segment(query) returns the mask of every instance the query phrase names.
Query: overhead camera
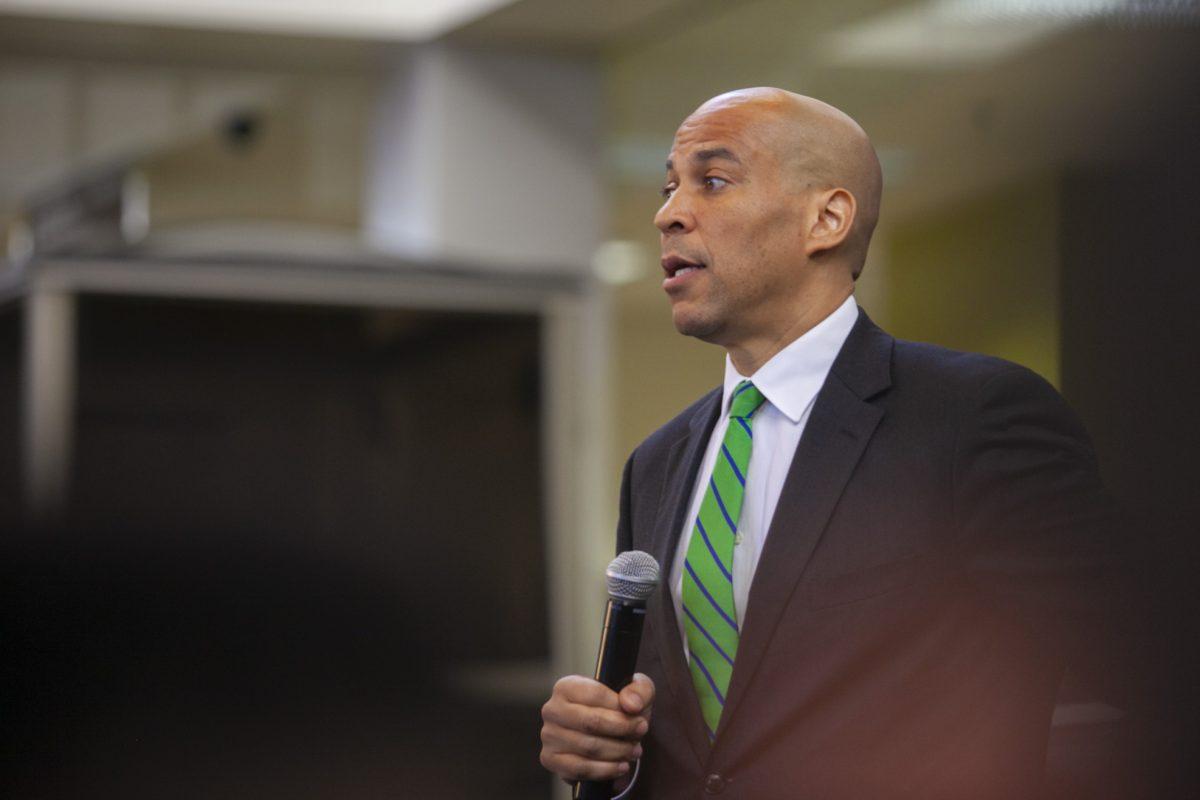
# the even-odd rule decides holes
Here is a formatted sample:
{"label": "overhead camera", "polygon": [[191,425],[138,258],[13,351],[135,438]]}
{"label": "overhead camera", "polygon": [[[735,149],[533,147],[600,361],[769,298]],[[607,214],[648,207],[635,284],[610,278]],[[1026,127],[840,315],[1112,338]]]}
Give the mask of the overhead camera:
{"label": "overhead camera", "polygon": [[260,137],[263,125],[262,116],[257,110],[245,109],[229,114],[222,123],[221,130],[222,139],[233,149],[242,150],[248,149],[254,145]]}

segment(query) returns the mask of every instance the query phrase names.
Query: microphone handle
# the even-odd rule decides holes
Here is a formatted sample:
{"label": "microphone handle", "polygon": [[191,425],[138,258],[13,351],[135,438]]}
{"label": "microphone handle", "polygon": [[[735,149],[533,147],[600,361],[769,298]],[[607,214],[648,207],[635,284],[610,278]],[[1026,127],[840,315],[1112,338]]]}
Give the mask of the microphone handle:
{"label": "microphone handle", "polygon": [[[639,649],[646,609],[644,605],[628,603],[611,598],[607,604],[594,679],[611,689],[618,692],[632,681]],[[613,781],[581,781],[576,786],[573,800],[610,800],[613,796]]]}

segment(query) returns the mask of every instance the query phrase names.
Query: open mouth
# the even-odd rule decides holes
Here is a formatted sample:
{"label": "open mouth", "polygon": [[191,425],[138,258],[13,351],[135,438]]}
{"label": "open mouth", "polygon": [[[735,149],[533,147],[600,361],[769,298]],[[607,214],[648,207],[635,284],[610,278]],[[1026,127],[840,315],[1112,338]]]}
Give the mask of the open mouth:
{"label": "open mouth", "polygon": [[668,279],[682,276],[701,269],[705,268],[706,265],[701,262],[697,262],[673,255],[662,258],[661,264]]}

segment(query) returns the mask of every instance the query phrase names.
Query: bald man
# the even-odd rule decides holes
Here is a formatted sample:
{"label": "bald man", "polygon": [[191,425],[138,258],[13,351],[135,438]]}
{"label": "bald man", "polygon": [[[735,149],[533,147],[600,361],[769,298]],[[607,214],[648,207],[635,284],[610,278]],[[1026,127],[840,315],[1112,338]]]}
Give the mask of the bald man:
{"label": "bald man", "polygon": [[1110,515],[1085,432],[1054,390],[1032,372],[1002,360],[893,339],[871,322],[852,297],[879,211],[882,175],[874,149],[860,125],[830,105],[778,89],[747,89],[713,97],[684,121],[674,137],[656,224],[661,234],[663,284],[677,331],[720,346],[727,352],[724,383],[646,439],[624,465],[617,547],[652,552],[664,567],[665,580],[650,602],[636,680],[618,694],[583,676],[561,678],[543,709],[542,764],[566,780],[613,780],[625,796],[666,800],[714,795],[759,800],[774,798],[1028,798],[1037,797],[1056,692],[1066,660],[1084,649],[1100,608],[1092,595],[1105,568]]}

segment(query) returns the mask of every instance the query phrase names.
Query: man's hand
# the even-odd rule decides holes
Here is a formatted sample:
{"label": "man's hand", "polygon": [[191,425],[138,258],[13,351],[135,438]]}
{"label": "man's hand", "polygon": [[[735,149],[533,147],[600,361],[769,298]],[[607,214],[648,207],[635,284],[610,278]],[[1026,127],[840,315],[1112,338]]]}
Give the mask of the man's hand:
{"label": "man's hand", "polygon": [[581,676],[566,676],[557,681],[551,697],[542,708],[543,718],[541,764],[570,783],[579,780],[614,781],[629,773],[629,763],[642,755],[641,740],[648,730],[655,691],[653,682],[644,674],[635,674],[633,681],[618,694],[597,681]]}

